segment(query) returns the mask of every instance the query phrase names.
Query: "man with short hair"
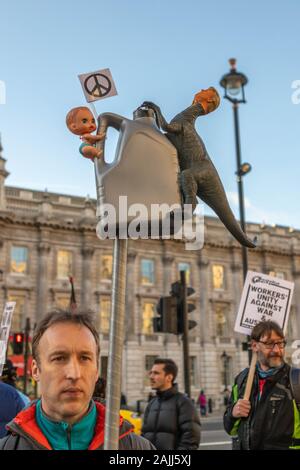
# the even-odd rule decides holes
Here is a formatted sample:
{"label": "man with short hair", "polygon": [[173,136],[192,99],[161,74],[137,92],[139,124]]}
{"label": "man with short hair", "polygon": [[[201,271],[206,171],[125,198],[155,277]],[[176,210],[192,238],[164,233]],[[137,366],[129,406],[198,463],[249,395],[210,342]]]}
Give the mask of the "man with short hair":
{"label": "man with short hair", "polygon": [[200,420],[199,415],[191,399],[178,391],[175,381],[178,370],[177,366],[173,360],[167,359],[157,358],[154,362],[153,366],[149,374],[152,389],[156,390],[156,395],[150,402],[145,410],[144,421],[142,429],[142,435],[153,443],[158,450],[178,450],[197,449],[200,442]]}
{"label": "man with short hair", "polygon": [[[0,441],[0,450],[103,450],[104,438],[105,407],[100,403],[95,403],[92,399],[94,388],[99,375],[99,356],[100,352],[99,335],[93,323],[91,314],[87,312],[74,312],[58,310],[50,313],[43,318],[37,326],[32,341],[32,376],[40,384],[41,398],[21,412],[6,426],[10,434]],[[132,433],[133,428],[120,416],[119,427],[119,449],[135,449],[139,450],[154,449],[150,442]]]}
{"label": "man with short hair", "polygon": [[253,329],[251,335],[251,342],[252,350],[257,353],[258,358],[250,400],[243,400],[249,368],[245,369],[236,377],[231,396],[224,417],[224,428],[232,436],[238,436],[238,448],[248,450],[282,450],[296,448],[300,448],[300,428],[299,424],[300,416],[291,388],[290,377],[290,366],[284,361],[285,347],[286,343],[283,331],[278,324],[272,321],[264,321],[257,324]]}

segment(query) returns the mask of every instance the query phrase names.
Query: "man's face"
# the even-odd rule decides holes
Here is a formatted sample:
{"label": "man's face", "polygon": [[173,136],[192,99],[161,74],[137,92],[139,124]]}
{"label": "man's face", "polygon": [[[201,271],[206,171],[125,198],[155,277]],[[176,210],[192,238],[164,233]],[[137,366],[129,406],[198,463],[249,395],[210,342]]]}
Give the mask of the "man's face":
{"label": "man's face", "polygon": [[166,374],[164,368],[164,364],[156,364],[154,365],[153,365],[151,370],[149,374],[151,388],[155,390],[162,391],[166,390],[172,387],[172,381],[173,377],[172,374]]}
{"label": "man's face", "polygon": [[285,351],[284,344],[284,338],[279,337],[273,330],[270,337],[264,336],[260,338],[260,341],[252,341],[252,347],[253,351],[257,352],[258,358],[259,363],[266,369],[275,367],[276,368],[280,367],[283,364]]}
{"label": "man's face", "polygon": [[94,117],[90,111],[86,110],[79,110],[76,114],[75,118],[73,122],[70,127],[72,131],[76,134],[81,135],[88,133],[90,133],[96,130],[96,126]]}
{"label": "man's face", "polygon": [[42,407],[45,413],[57,421],[64,421],[72,424],[80,420],[88,410],[89,403],[93,394],[95,383],[98,377],[97,352],[96,342],[92,333],[87,327],[67,322],[54,324],[45,331],[40,340],[38,348],[39,364],[34,359],[32,365],[32,377],[39,382],[42,400]]}

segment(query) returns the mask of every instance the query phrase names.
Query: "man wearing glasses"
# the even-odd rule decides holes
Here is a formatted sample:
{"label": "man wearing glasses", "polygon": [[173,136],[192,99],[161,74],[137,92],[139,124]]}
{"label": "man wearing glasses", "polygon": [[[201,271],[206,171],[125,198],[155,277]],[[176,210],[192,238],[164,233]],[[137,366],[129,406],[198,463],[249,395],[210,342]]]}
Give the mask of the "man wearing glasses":
{"label": "man wearing glasses", "polygon": [[257,365],[250,400],[243,399],[248,373],[248,368],[244,370],[236,377],[231,396],[224,415],[224,428],[232,436],[238,436],[239,449],[282,450],[300,448],[300,414],[293,396],[290,383],[290,367],[284,360],[286,342],[282,330],[277,323],[270,321],[262,321],[254,327],[251,334],[251,346],[253,351],[257,353]]}

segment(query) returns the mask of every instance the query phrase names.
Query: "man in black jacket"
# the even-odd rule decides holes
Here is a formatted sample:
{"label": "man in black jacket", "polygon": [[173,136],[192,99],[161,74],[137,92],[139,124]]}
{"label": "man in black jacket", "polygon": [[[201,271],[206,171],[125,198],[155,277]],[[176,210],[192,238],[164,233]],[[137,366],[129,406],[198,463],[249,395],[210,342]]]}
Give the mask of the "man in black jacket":
{"label": "man in black jacket", "polygon": [[244,370],[236,377],[231,396],[224,417],[224,428],[232,436],[237,436],[235,447],[246,450],[273,450],[300,449],[300,414],[291,390],[290,375],[290,366],[284,362],[285,340],[283,331],[278,324],[272,321],[262,321],[254,327],[251,334],[252,348],[257,354],[258,360],[250,400],[243,399],[249,369]]}
{"label": "man in black jacket", "polygon": [[200,420],[198,412],[190,399],[177,390],[177,386],[174,382],[177,376],[178,368],[172,359],[161,359],[159,358],[154,361],[154,364],[150,372],[150,380],[152,389],[156,390],[156,396],[151,400],[146,409],[142,431],[142,435],[147,439],[152,442],[157,449],[162,450],[176,450],[197,449],[200,442]]}

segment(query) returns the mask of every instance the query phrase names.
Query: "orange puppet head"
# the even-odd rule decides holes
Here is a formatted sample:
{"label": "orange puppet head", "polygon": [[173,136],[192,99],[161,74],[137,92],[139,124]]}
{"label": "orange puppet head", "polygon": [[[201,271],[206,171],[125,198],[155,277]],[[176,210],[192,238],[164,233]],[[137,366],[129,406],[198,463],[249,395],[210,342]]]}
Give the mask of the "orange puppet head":
{"label": "orange puppet head", "polygon": [[211,87],[205,90],[202,90],[194,96],[193,105],[199,103],[201,104],[205,111],[205,115],[213,111],[219,106],[220,102],[220,97],[217,91],[214,87]]}

